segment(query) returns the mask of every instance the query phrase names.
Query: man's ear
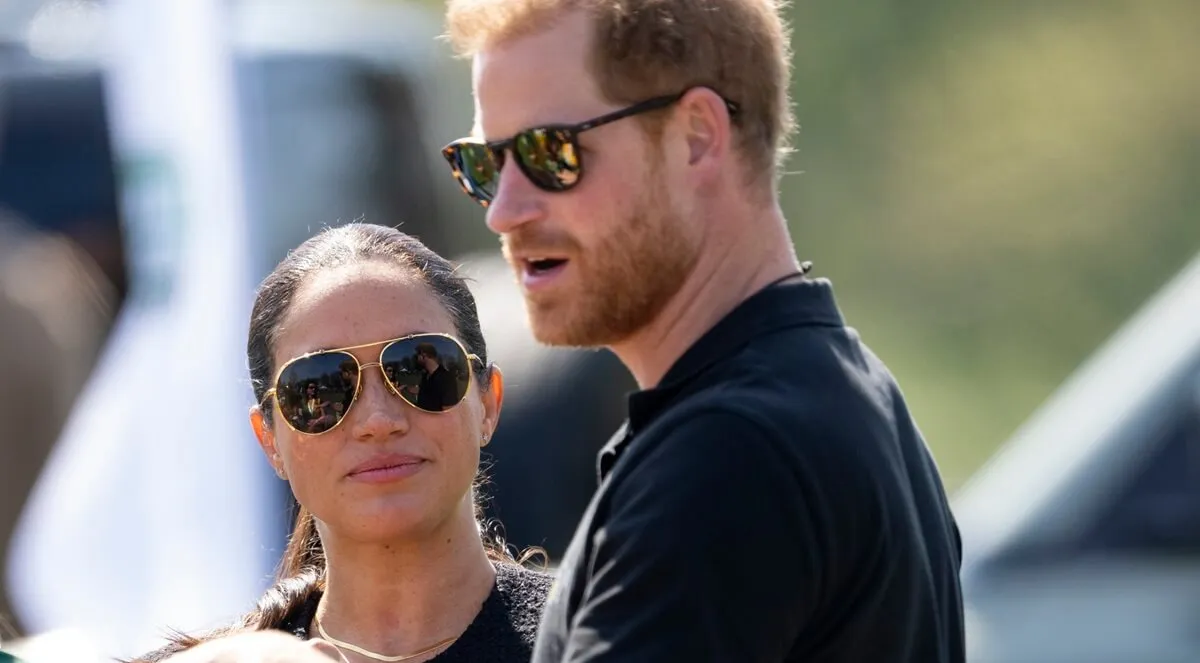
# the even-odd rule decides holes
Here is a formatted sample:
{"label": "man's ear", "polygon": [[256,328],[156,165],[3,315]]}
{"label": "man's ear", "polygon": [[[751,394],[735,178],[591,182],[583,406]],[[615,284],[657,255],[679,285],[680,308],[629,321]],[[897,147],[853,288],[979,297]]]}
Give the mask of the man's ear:
{"label": "man's ear", "polygon": [[281,479],[286,479],[286,470],[275,443],[275,438],[266,421],[261,406],[256,405],[250,408],[249,414],[250,424],[258,442],[268,461]]}
{"label": "man's ear", "polygon": [[482,397],[484,408],[484,415],[482,425],[483,438],[480,446],[486,446],[490,441],[498,424],[499,418],[503,403],[504,389],[504,382],[502,373],[498,366],[494,365],[489,366],[488,375],[489,383],[487,389],[482,392]]}
{"label": "man's ear", "polygon": [[730,112],[726,101],[713,90],[703,87],[698,87],[691,90],[680,99],[679,108],[685,123],[684,132],[688,147],[688,164],[697,165],[707,159],[719,162],[729,150],[732,131]]}

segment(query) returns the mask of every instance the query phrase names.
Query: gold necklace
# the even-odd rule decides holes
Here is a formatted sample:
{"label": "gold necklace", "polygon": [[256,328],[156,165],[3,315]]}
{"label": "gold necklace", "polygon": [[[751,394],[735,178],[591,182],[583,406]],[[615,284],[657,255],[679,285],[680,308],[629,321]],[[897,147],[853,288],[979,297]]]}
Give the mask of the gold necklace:
{"label": "gold necklace", "polygon": [[459,636],[454,636],[441,641],[425,649],[408,655],[388,656],[376,653],[346,642],[338,640],[328,635],[324,629],[318,617],[315,621],[318,631],[322,638],[339,647],[373,659],[390,663],[405,661],[427,654],[455,642]]}

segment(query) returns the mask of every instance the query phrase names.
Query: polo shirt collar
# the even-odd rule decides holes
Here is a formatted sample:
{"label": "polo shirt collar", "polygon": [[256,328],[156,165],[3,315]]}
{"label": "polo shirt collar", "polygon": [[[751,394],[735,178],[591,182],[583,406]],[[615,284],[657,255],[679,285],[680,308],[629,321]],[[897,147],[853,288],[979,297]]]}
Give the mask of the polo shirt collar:
{"label": "polo shirt collar", "polygon": [[750,297],[723,318],[686,351],[669,369],[658,386],[631,393],[628,398],[628,419],[602,449],[599,456],[599,472],[601,481],[612,468],[621,452],[627,447],[636,432],[642,429],[671,404],[682,391],[710,367],[735,354],[755,338],[788,328],[811,326],[844,327],[844,320],[837,306],[831,283],[827,278],[805,279],[768,286]]}

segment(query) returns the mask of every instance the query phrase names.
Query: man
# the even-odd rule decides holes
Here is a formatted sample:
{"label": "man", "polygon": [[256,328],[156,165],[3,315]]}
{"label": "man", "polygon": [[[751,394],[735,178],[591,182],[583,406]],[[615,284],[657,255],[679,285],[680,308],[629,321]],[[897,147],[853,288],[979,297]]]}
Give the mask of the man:
{"label": "man", "polygon": [[457,402],[458,391],[455,377],[440,363],[437,349],[431,344],[423,344],[417,348],[417,360],[423,370],[416,397],[418,406],[428,411],[440,411],[445,409],[449,404]]}
{"label": "man", "polygon": [[523,289],[532,330],[545,345],[609,347],[632,373],[641,389],[629,397],[628,421],[599,456],[601,482],[562,561],[535,648],[534,661],[783,661],[936,663],[965,660],[959,568],[962,546],[934,463],[890,373],[843,322],[827,280],[808,280],[795,255],[777,199],[777,167],[792,124],[787,95],[789,46],[776,3],[759,0],[450,0],[448,32],[457,52],[473,58],[476,135],[445,147],[444,154],[464,190],[482,204]]}

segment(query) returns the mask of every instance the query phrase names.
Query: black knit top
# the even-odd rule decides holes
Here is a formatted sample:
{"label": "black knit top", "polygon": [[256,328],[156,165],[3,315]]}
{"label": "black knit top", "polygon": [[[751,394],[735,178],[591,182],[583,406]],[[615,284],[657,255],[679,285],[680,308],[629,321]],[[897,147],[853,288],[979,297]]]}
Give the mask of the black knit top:
{"label": "black knit top", "polygon": [[[494,587],[484,602],[478,615],[455,642],[431,660],[437,663],[529,663],[543,607],[551,586],[552,576],[512,564],[496,563],[496,579]],[[308,639],[318,634],[308,632],[322,593],[317,592],[279,627],[303,639]]]}
{"label": "black knit top", "polygon": [[[495,563],[496,581],[475,619],[455,642],[431,660],[437,663],[528,663],[544,606],[552,583],[552,576],[509,563]],[[287,616],[278,628],[304,639],[310,639],[309,626],[313,621],[322,593],[316,590],[302,605]],[[175,642],[130,661],[129,663],[158,663],[208,637],[186,638],[190,643]],[[235,632],[222,630],[224,634]]]}

